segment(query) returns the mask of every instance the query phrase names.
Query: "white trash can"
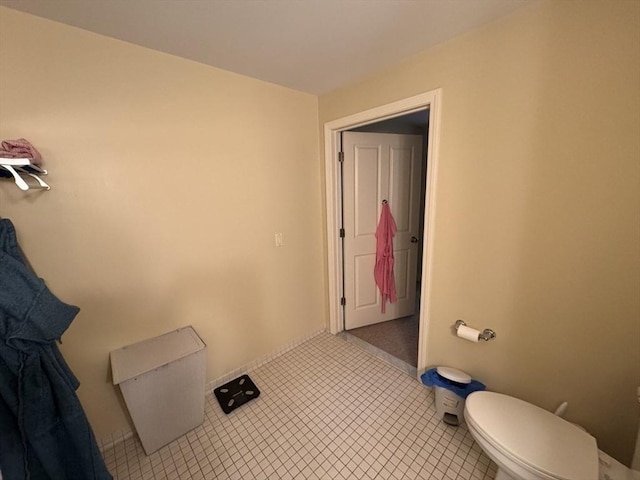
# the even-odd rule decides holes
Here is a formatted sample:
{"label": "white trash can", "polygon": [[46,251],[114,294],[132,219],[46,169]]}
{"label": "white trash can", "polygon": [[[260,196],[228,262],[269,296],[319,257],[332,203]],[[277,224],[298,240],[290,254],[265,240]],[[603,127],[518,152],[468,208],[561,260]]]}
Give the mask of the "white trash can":
{"label": "white trash can", "polygon": [[206,346],[192,327],[185,327],[166,334],[112,351],[110,355],[113,380],[114,385],[119,385],[129,412],[145,452],[148,455],[200,425],[204,419],[206,360]]}
{"label": "white trash can", "polygon": [[[464,407],[465,399],[448,389],[437,385],[434,385],[435,391],[436,410],[439,416],[446,424],[457,426],[461,424],[464,420]],[[462,385],[467,385],[471,383],[471,377],[466,373],[460,370],[449,367],[437,367],[436,371],[438,375],[452,382]]]}

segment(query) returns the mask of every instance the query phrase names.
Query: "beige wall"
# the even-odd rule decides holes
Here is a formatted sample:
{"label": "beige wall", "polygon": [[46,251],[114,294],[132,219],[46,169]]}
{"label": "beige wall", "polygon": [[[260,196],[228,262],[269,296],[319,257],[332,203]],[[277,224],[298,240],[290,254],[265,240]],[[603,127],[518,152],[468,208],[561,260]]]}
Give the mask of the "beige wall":
{"label": "beige wall", "polygon": [[[596,436],[602,449],[628,463],[638,427],[636,388],[640,383],[640,283],[639,238],[640,130],[640,4],[636,1],[555,1],[536,4],[461,38],[442,45],[363,82],[319,97],[320,124],[439,87],[443,91],[433,279],[428,332],[428,364],[457,366],[487,383],[488,388],[514,395],[553,411],[564,399],[570,403],[567,418],[583,425]],[[473,344],[454,337],[451,327],[459,317],[475,327],[496,329],[498,339],[486,344]]]}
{"label": "beige wall", "polygon": [[[213,379],[322,326],[326,316],[318,148],[318,98],[0,8],[0,138],[28,137],[43,151],[52,191],[22,193],[9,181],[0,181],[0,214],[15,221],[22,246],[37,270],[59,297],[83,309],[64,337],[63,352],[82,382],[79,395],[99,436],[128,426],[108,375],[109,350],[192,323],[210,347],[208,378]],[[634,388],[640,384],[640,284],[638,186],[640,181],[639,10],[637,1],[543,2],[430,51],[359,84],[319,97],[321,123],[442,86],[443,96],[433,286],[428,351],[429,363],[462,367],[494,389],[525,398],[549,410],[569,400],[568,418],[589,428],[604,450],[628,462],[639,418]],[[453,337],[449,329],[457,318],[498,331],[497,341],[476,346]],[[273,247],[273,233],[284,232],[285,247]]]}
{"label": "beige wall", "polygon": [[[191,323],[209,346],[208,380],[214,379],[324,326],[325,316],[322,252],[321,206],[316,97],[124,43],[0,7],[0,139],[27,137],[43,152],[51,190],[22,193],[10,180],[0,181],[0,214],[14,221],[23,248],[36,270],[58,297],[81,307],[81,312],[63,338],[62,351],[82,383],[78,392],[98,437],[127,427],[127,421],[109,377],[108,355],[111,350]],[[274,247],[275,232],[284,233],[285,247]]]}

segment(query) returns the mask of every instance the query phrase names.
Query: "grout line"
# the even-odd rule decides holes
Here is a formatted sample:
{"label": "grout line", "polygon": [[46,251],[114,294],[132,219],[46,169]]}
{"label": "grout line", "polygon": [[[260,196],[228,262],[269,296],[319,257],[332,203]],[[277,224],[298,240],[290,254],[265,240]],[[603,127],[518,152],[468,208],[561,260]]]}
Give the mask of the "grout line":
{"label": "grout line", "polygon": [[326,331],[326,327],[322,327],[311,332],[285,345],[274,352],[267,354],[216,379],[207,383],[205,388],[206,392],[209,392],[215,388],[232,380],[243,374],[251,371],[279,357],[316,336]]}
{"label": "grout line", "polygon": [[[136,436],[102,453],[107,467],[116,480],[266,480],[277,478],[281,480],[419,480],[493,480],[496,474],[496,467],[474,441],[466,426],[454,427],[445,425],[437,413],[433,391],[399,369],[342,338],[325,332],[300,341],[295,349],[285,346],[277,351],[276,356],[250,371],[252,378],[261,389],[261,397],[226,415],[213,395],[205,397],[205,420],[202,424],[147,457]],[[110,439],[118,439],[124,432],[116,432]],[[257,360],[246,366],[261,363]]]}
{"label": "grout line", "polygon": [[[277,358],[318,335],[327,331],[326,327],[320,327],[288,343],[276,350],[229,372],[218,378],[205,384],[205,397],[211,393],[213,389],[261,366],[268,362]],[[130,438],[134,437],[135,433],[130,427],[125,429],[108,434],[97,440],[99,448],[102,452],[119,444]]]}

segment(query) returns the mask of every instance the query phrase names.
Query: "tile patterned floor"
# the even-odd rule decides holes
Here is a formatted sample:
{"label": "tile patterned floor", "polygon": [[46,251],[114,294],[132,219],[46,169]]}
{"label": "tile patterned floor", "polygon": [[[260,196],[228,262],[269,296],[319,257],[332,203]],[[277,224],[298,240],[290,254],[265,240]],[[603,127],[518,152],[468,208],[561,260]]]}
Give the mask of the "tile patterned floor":
{"label": "tile patterned floor", "polygon": [[418,479],[489,480],[495,478],[496,468],[475,443],[465,426],[456,428],[444,425],[436,415],[433,393],[410,376],[353,344],[327,333],[322,333],[248,373],[261,391],[260,397],[225,416],[213,395],[207,395],[203,425],[147,457],[135,436],[104,450],[104,458],[114,477],[120,480],[174,479],[269,480],[273,479],[382,480]]}

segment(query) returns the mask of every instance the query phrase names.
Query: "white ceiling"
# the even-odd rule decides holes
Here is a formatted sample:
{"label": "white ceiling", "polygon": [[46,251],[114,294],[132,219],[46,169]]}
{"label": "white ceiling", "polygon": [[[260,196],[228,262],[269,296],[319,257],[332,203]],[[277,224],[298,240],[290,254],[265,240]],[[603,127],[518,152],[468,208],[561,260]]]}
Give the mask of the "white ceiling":
{"label": "white ceiling", "polygon": [[379,70],[399,62],[425,49],[467,32],[536,0],[0,0],[0,5],[30,13],[108,36],[305,92],[321,94],[364,78]]}

